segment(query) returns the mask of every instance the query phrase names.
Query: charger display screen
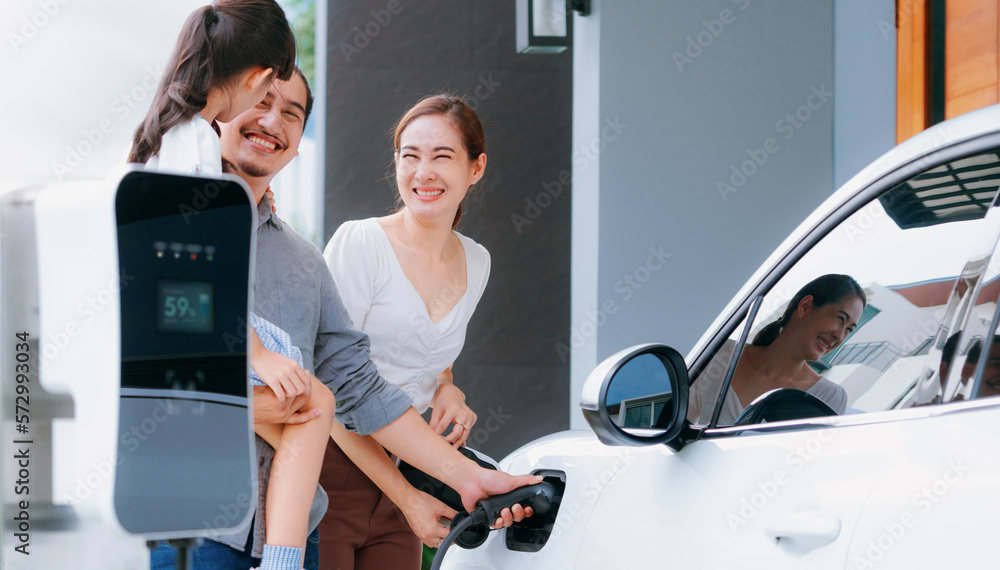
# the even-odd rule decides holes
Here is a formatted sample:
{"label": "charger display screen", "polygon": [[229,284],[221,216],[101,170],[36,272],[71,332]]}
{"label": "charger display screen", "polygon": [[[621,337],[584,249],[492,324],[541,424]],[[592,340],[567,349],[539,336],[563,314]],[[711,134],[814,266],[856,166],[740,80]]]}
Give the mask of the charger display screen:
{"label": "charger display screen", "polygon": [[214,333],[214,288],[212,282],[164,280],[157,280],[157,327],[160,333]]}

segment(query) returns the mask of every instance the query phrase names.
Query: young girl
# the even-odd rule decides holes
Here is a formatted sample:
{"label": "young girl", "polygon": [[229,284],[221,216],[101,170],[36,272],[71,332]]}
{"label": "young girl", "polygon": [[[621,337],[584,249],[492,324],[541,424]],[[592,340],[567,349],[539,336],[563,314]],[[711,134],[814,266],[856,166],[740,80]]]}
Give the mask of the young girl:
{"label": "young girl", "polygon": [[[295,40],[283,11],[274,0],[220,0],[189,15],[147,116],[136,130],[128,162],[146,163],[147,167],[187,174],[221,175],[221,148],[216,121],[227,122],[262,101],[273,79],[289,80],[294,70]],[[313,500],[325,446],[333,419],[334,400],[330,390],[301,367],[301,355],[283,330],[256,315],[251,315],[252,377],[256,385],[269,385],[280,399],[310,393],[303,409],[320,408],[320,418],[298,425],[255,425],[255,431],[276,449],[266,500],[266,540],[261,567],[267,570],[300,569],[307,536],[309,510]]]}

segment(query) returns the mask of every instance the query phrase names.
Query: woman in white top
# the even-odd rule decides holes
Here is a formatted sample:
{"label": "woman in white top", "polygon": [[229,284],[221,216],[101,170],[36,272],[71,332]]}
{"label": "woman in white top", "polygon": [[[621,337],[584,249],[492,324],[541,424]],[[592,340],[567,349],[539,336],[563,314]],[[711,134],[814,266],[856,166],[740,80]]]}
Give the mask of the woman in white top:
{"label": "woman in white top", "polygon": [[[412,397],[414,408],[421,413],[432,406],[431,427],[440,433],[453,426],[447,440],[457,447],[464,444],[477,417],[453,381],[451,367],[464,344],[467,325],[485,288],[490,270],[490,256],[485,248],[454,230],[461,217],[461,206],[471,188],[482,178],[486,166],[485,135],[476,113],[458,97],[437,95],[424,98],[405,113],[396,126],[394,138],[394,165],[401,208],[390,216],[347,222],[336,231],[324,253],[344,303],[355,326],[370,336],[373,359],[385,379],[400,386]],[[323,566],[351,568],[420,568],[420,541],[435,548],[449,531],[437,521],[452,518],[457,512],[408,484],[382,448],[369,437],[360,437],[335,424],[320,480],[331,496],[330,507],[320,527]],[[368,515],[365,528],[359,531],[357,517]],[[405,522],[392,503],[402,511]]]}
{"label": "woman in white top", "polygon": [[[732,379],[731,388],[725,396],[717,426],[733,425],[746,406],[762,394],[776,388],[796,388],[816,396],[841,415],[847,408],[847,394],[843,387],[819,375],[808,365],[808,361],[816,361],[840,345],[855,329],[867,302],[864,291],[854,279],[847,275],[829,274],[815,279],[800,289],[789,303],[782,316],[759,331],[751,345],[744,348]],[[692,386],[688,418],[693,423],[707,425],[710,421],[736,342],[727,341]]]}

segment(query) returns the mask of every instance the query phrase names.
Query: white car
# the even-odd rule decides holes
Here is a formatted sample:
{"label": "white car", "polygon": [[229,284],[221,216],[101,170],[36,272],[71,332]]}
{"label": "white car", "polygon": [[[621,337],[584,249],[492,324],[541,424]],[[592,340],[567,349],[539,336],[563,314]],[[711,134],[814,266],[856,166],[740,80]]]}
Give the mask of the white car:
{"label": "white car", "polygon": [[[944,122],[895,148],[850,180],[805,221],[759,269],[684,359],[670,347],[651,344],[626,349],[603,362],[586,380],[581,405],[593,431],[570,431],[548,436],[520,448],[500,462],[504,471],[541,473],[560,490],[558,510],[491,534],[479,548],[448,550],[443,569],[606,568],[962,568],[997,567],[995,518],[1000,502],[1000,397],[1000,352],[997,334],[1000,261],[1000,209],[996,203],[1000,178],[1000,105]],[[787,387],[761,395],[733,422],[686,419],[699,377],[714,365],[726,388],[746,345],[764,325],[775,320],[801,285],[827,272],[851,275],[864,289],[868,301],[851,336],[810,366],[846,394],[846,408],[839,412],[807,393]],[[724,394],[721,387],[703,403],[712,411]],[[721,349],[733,353],[733,358],[716,358]]]}

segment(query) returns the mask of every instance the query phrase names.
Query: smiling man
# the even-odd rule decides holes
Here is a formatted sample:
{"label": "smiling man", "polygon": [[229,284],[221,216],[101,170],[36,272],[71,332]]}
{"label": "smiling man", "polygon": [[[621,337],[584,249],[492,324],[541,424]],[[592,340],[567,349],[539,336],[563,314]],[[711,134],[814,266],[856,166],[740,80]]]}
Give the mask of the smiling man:
{"label": "smiling man", "polygon": [[[286,331],[301,352],[304,368],[310,371],[333,392],[337,401],[336,419],[348,429],[374,438],[397,456],[458,490],[468,510],[478,499],[540,480],[530,474],[517,477],[479,467],[438,436],[411,406],[411,399],[394,385],[382,379],[370,358],[368,336],[354,329],[321,252],[274,214],[265,195],[272,178],[295,157],[314,100],[300,69],[287,81],[275,81],[260,104],[221,126],[221,143],[224,169],[240,176],[249,186],[258,205],[258,217],[254,289],[254,312]],[[264,541],[267,484],[274,452],[267,443],[257,436],[258,494],[254,519],[231,534],[217,536],[193,552],[193,569],[244,569],[259,564]],[[313,420],[318,412],[298,412],[306,396],[283,402],[276,399],[270,387],[254,386],[254,421],[259,424],[293,424]],[[305,555],[305,568],[318,569],[317,526],[329,503],[324,492],[318,488],[309,519],[310,536]],[[152,552],[152,570],[174,569],[173,550],[164,546]],[[506,526],[532,513],[517,506],[504,510],[501,522]]]}
{"label": "smiling man", "polygon": [[277,81],[258,105],[238,117],[232,122],[220,125],[222,130],[221,139],[223,160],[228,169],[242,177],[248,183],[259,203],[274,176],[297,155],[305,124],[313,106],[313,97],[301,73],[297,72],[287,81]]}

